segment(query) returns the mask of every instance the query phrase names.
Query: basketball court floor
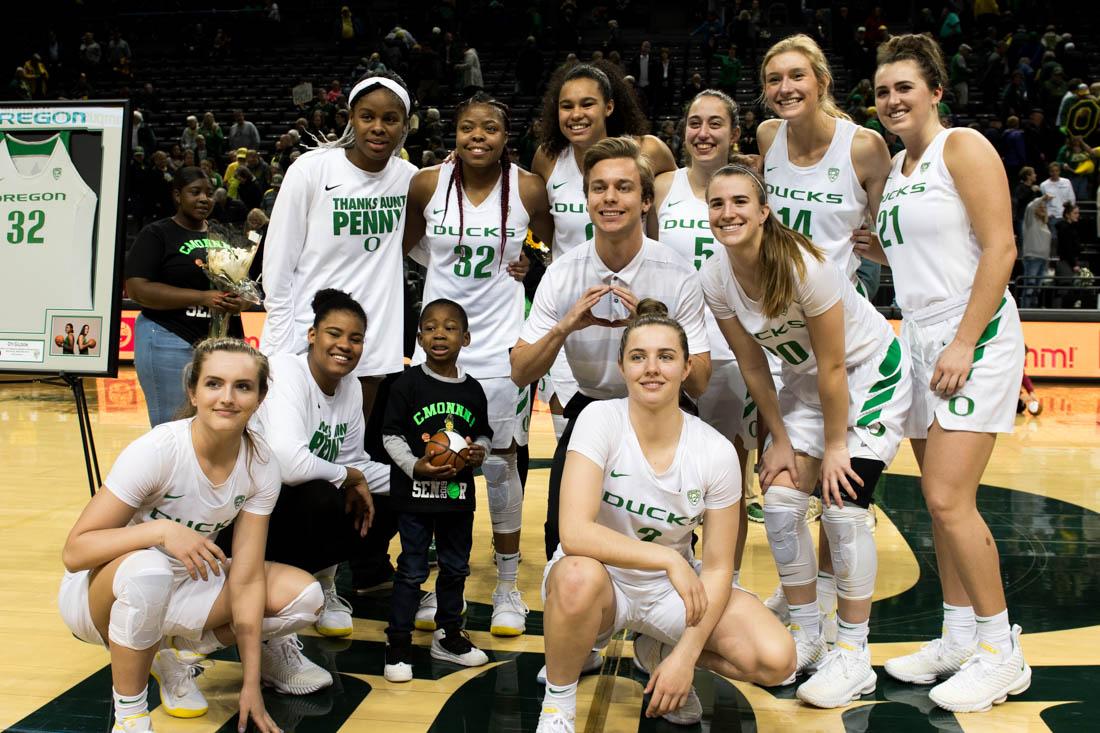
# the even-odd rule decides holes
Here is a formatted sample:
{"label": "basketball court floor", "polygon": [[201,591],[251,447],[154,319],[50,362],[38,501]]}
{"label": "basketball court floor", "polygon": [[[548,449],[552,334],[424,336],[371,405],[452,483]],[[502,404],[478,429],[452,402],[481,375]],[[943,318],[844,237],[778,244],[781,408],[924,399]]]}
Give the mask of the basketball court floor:
{"label": "basketball court floor", "polygon": [[[599,674],[583,678],[580,688],[577,731],[626,733],[681,730],[728,731],[1086,731],[1100,729],[1100,488],[1100,388],[1039,385],[1043,415],[1018,419],[1016,434],[999,439],[978,500],[998,542],[1012,620],[1023,626],[1025,654],[1034,671],[1030,690],[985,714],[954,715],[934,708],[925,689],[894,683],[882,670],[883,661],[937,635],[941,616],[929,521],[922,504],[912,452],[905,446],[877,489],[879,578],[871,624],[872,658],[880,677],[876,692],[843,710],[825,711],[807,708],[794,697],[794,687],[764,689],[697,672],[696,686],[706,709],[702,725],[685,729],[642,717],[643,678],[632,668],[630,640],[613,640]],[[78,426],[70,391],[50,385],[0,385],[0,712],[0,727],[16,731],[109,731],[112,723],[107,651],[75,640],[63,625],[56,608],[62,542],[88,497]],[[337,673],[334,688],[301,699],[267,693],[267,707],[284,730],[401,733],[534,732],[543,691],[534,678],[543,661],[541,606],[542,526],[553,437],[548,414],[540,412],[532,422],[532,471],[527,485],[520,585],[531,608],[527,635],[513,640],[496,639],[487,633],[493,576],[484,494],[479,501],[471,577],[467,586],[470,636],[491,655],[488,667],[469,670],[430,660],[428,633],[416,632],[415,680],[398,686],[382,679],[386,597],[355,599],[355,632],[349,640],[304,637],[307,655]],[[104,476],[120,451],[148,428],[145,407],[132,369],[125,368],[117,380],[87,381],[96,441]],[[157,732],[235,731],[240,666],[228,650],[198,680],[211,705],[206,717],[182,721],[153,710]],[[761,525],[751,525],[741,583],[765,598],[775,586],[776,575]],[[157,704],[156,684],[151,679],[150,706]]]}

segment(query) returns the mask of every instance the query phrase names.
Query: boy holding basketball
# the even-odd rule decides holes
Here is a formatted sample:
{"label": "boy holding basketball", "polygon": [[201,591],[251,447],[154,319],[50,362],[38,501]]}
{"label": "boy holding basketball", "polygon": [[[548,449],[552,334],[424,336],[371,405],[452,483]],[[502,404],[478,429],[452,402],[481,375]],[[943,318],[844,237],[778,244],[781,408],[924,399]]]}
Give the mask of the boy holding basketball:
{"label": "boy holding basketball", "polygon": [[474,646],[462,628],[463,592],[469,569],[475,501],[473,469],[481,464],[492,443],[486,396],[477,381],[465,375],[456,364],[461,348],[471,343],[466,313],[459,304],[441,298],[425,306],[420,317],[418,339],[427,357],[423,364],[409,368],[394,382],[388,400],[383,428],[383,443],[393,462],[391,470],[391,504],[397,515],[402,548],[395,573],[384,675],[392,683],[412,680],[411,637],[420,596],[420,586],[428,578],[428,548],[434,534],[440,568],[436,584],[438,606],[430,656],[465,666],[481,666],[489,661],[484,652]]}

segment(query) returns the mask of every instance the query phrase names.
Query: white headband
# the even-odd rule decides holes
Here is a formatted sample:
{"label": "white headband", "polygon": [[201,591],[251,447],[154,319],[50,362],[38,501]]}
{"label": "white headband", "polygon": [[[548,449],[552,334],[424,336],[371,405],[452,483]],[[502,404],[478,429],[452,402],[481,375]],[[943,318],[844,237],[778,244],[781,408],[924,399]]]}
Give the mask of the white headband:
{"label": "white headband", "polygon": [[403,103],[407,115],[411,113],[411,101],[407,91],[398,83],[388,78],[375,76],[364,79],[355,85],[352,89],[348,99],[353,103],[359,93],[365,89],[375,85],[380,85],[395,93]]}

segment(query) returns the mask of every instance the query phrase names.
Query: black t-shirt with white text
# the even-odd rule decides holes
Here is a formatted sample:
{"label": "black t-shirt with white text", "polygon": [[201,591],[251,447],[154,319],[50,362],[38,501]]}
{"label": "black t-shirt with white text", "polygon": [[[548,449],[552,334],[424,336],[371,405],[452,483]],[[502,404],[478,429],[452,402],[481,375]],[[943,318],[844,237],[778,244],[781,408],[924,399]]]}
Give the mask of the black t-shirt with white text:
{"label": "black t-shirt with white text", "polygon": [[[204,271],[196,264],[196,260],[205,260],[207,248],[212,245],[227,247],[231,245],[208,238],[207,233],[186,229],[169,217],[149,224],[141,230],[126,258],[125,273],[126,278],[136,277],[176,287],[204,291],[212,288]],[[193,306],[182,309],[159,310],[143,306],[141,312],[144,317],[162,326],[189,343],[194,344],[208,336],[210,325],[210,312],[205,306]],[[229,335],[244,338],[240,317],[235,315],[230,320]]]}
{"label": "black t-shirt with white text", "polygon": [[[416,458],[424,455],[427,438],[440,431],[451,430],[474,441],[481,437],[492,438],[492,431],[488,421],[486,396],[480,384],[473,377],[465,376],[458,382],[428,375],[423,364],[408,369],[391,385],[382,431],[384,435],[395,435],[403,438]],[[396,511],[427,512],[475,511],[474,471],[468,467],[450,480],[412,480],[399,466],[391,465],[391,503]]]}

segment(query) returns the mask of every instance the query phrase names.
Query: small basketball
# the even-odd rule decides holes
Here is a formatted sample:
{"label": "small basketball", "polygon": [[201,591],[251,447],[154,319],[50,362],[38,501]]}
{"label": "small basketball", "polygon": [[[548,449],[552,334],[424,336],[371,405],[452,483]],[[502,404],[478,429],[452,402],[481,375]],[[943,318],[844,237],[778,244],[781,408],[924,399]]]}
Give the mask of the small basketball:
{"label": "small basketball", "polygon": [[1029,413],[1034,416],[1038,416],[1042,411],[1042,404],[1037,400],[1033,400],[1028,403],[1027,408]]}
{"label": "small basketball", "polygon": [[95,339],[87,339],[86,343],[88,348],[89,349],[93,349],[93,351],[96,347],[97,343]]}
{"label": "small basketball", "polygon": [[57,347],[62,347],[64,342],[64,338],[61,334],[54,337],[54,342]]}
{"label": "small basketball", "polygon": [[469,453],[468,447],[464,438],[453,431],[441,431],[430,437],[426,445],[425,455],[429,457],[429,463],[435,467],[452,466],[459,472],[465,468]]}

